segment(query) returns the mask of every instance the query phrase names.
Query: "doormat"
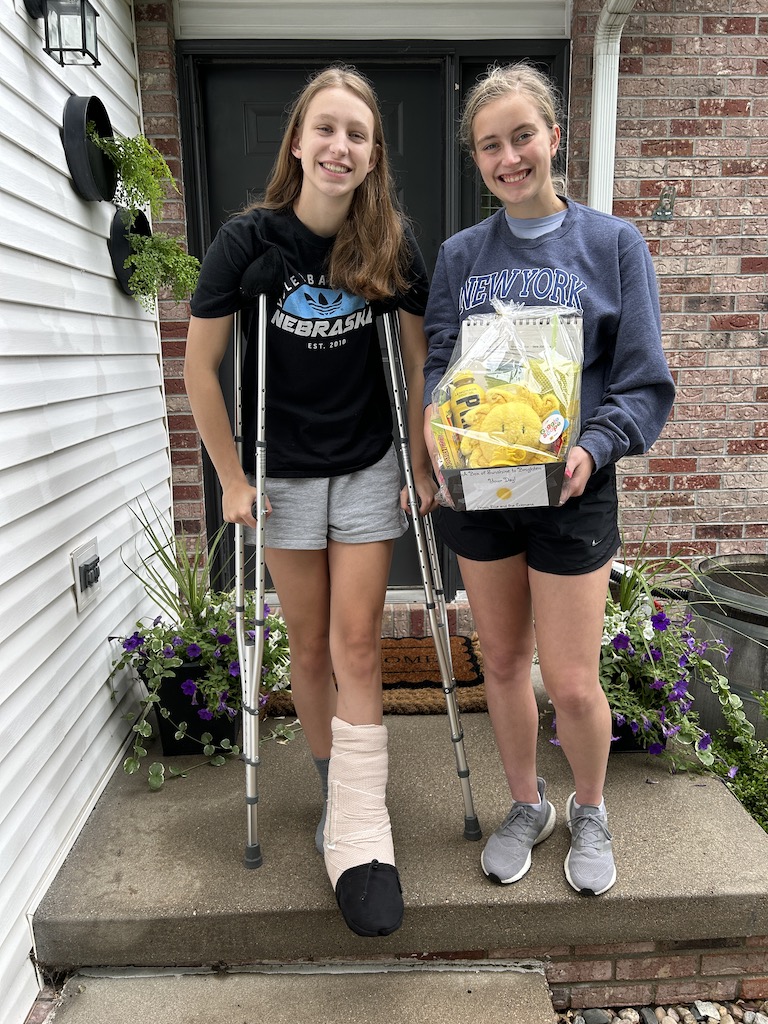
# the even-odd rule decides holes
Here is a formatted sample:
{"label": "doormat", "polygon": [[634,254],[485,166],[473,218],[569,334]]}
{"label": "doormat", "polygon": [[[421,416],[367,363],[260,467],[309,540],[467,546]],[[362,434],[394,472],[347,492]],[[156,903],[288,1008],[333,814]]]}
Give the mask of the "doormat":
{"label": "doormat", "polygon": [[[434,641],[431,637],[382,638],[382,667],[384,714],[445,714],[446,704]],[[482,712],[487,711],[482,673],[476,647],[471,638],[464,636],[450,636],[453,674],[457,684],[455,692],[460,712]],[[282,692],[270,696],[265,710],[267,715],[276,717],[295,714],[289,693]]]}

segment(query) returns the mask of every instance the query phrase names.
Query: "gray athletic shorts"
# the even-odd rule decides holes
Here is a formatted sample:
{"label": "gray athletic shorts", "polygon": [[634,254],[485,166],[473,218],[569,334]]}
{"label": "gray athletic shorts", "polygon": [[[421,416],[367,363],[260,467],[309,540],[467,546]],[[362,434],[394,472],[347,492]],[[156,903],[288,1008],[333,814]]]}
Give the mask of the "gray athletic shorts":
{"label": "gray athletic shorts", "polygon": [[[408,518],[400,506],[400,469],[394,445],[379,462],[368,468],[350,474],[325,478],[266,478],[265,489],[273,510],[265,522],[265,546],[269,548],[304,550],[326,549],[328,539],[344,543],[359,544],[399,538],[408,528]],[[245,528],[245,543],[257,544],[257,532],[251,528]]]}

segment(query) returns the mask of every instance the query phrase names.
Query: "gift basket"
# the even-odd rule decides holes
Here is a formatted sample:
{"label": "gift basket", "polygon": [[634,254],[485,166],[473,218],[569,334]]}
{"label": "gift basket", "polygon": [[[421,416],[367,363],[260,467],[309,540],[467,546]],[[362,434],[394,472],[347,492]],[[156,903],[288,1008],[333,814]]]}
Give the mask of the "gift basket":
{"label": "gift basket", "polygon": [[496,303],[494,313],[472,315],[462,323],[459,338],[447,371],[433,393],[432,431],[436,441],[440,471],[439,502],[458,510],[547,506],[558,504],[568,452],[579,435],[581,369],[583,361],[583,329],[581,312],[568,307],[543,307]]}

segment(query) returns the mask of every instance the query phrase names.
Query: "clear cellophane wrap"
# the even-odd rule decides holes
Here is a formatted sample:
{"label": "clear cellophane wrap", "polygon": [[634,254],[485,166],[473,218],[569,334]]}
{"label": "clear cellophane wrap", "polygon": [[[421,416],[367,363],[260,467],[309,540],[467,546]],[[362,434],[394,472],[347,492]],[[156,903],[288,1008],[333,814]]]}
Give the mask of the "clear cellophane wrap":
{"label": "clear cellophane wrap", "polygon": [[[583,359],[582,312],[568,307],[540,307],[495,303],[495,313],[472,315],[462,323],[459,338],[447,371],[432,394],[433,405],[432,428],[436,443],[440,468],[445,471],[489,469],[563,463],[580,430],[580,390]],[[442,480],[438,500],[449,507],[456,505]]]}

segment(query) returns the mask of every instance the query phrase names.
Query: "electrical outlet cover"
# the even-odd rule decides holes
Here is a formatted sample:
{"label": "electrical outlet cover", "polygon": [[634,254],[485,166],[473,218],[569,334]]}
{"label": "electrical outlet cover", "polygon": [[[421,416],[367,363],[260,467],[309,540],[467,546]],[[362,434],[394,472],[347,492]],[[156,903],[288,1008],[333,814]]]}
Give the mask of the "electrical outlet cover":
{"label": "electrical outlet cover", "polygon": [[99,558],[97,542],[94,538],[77,547],[71,554],[71,560],[74,579],[74,587],[78,613],[82,611],[96,600],[101,590],[101,584],[99,578],[82,589],[80,567],[96,561],[98,567]]}

